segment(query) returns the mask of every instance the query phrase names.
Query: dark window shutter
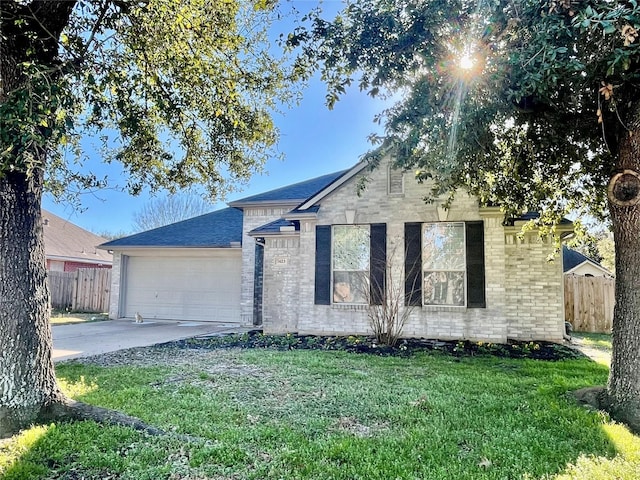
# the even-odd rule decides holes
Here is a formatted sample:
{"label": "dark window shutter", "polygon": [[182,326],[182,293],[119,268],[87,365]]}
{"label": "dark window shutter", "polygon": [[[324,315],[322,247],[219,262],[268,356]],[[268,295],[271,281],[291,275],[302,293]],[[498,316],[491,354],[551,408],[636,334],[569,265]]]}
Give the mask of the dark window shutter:
{"label": "dark window shutter", "polygon": [[410,306],[422,306],[422,247],[421,243],[422,223],[405,223],[405,305]]}
{"label": "dark window shutter", "polygon": [[320,305],[329,305],[331,302],[331,226],[316,226],[315,279],[315,304]]}
{"label": "dark window shutter", "polygon": [[486,308],[485,287],[484,245],[484,233],[483,222],[468,222],[465,224],[466,232],[466,254],[467,276],[467,308]]}
{"label": "dark window shutter", "polygon": [[386,224],[372,224],[370,227],[370,299],[372,305],[379,305],[383,304],[385,296],[386,268]]}

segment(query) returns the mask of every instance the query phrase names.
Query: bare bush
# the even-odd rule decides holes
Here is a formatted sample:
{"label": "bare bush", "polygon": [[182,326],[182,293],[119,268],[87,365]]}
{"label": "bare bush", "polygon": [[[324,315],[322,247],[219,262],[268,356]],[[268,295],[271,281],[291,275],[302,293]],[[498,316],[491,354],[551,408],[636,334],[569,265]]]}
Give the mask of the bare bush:
{"label": "bare bush", "polygon": [[[363,288],[368,304],[367,312],[370,326],[377,342],[384,345],[395,346],[401,336],[408,319],[416,307],[409,304],[408,299],[413,297],[413,293],[418,291],[421,275],[414,275],[415,281],[409,286],[409,292],[405,283],[406,274],[404,258],[406,254],[403,250],[399,250],[397,243],[388,256],[382,256],[387,259],[384,264],[377,268],[384,268],[384,281],[379,281],[372,275],[368,288]],[[411,268],[421,268],[420,262],[415,262]],[[400,256],[399,251],[405,254]]]}

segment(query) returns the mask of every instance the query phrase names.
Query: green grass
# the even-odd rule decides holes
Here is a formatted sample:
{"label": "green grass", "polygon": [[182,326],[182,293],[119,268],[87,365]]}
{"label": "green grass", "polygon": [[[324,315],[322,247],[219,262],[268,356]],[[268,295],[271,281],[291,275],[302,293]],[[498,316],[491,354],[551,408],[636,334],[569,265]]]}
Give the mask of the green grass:
{"label": "green grass", "polygon": [[585,359],[549,362],[488,357],[458,358],[440,354],[421,354],[404,358],[306,350],[282,351],[256,350],[191,351],[186,362],[159,355],[145,366],[101,367],[71,363],[59,365],[57,370],[65,388],[84,401],[125,411],[169,432],[191,436],[190,442],[176,435],[152,437],[124,428],[100,426],[90,422],[34,428],[0,446],[0,475],[7,479],[70,478],[171,479],[558,479],[637,479],[640,471],[640,439],[609,420],[606,415],[577,406],[569,393],[577,388],[606,383],[607,368]]}
{"label": "green grass", "polygon": [[574,333],[573,336],[580,340],[586,346],[593,347],[605,351],[611,352],[612,346],[612,341],[611,334],[590,333],[582,332]]}
{"label": "green grass", "polygon": [[53,325],[59,325],[79,323],[84,323],[108,320],[108,314],[104,313],[89,313],[69,312],[56,310],[51,313],[50,322]]}

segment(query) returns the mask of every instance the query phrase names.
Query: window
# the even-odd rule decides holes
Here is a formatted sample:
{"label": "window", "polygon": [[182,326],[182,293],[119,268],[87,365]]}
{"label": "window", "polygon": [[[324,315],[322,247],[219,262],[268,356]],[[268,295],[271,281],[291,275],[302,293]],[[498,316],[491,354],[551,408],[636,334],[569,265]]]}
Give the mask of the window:
{"label": "window", "polygon": [[368,302],[377,305],[382,304],[384,299],[386,276],[386,223],[365,225],[316,225],[315,273],[314,298],[315,305],[364,304]]}
{"label": "window", "polygon": [[342,225],[333,227],[332,258],[332,303],[368,304],[369,290],[370,248],[370,235],[369,226],[355,225]]}
{"label": "window", "polygon": [[413,306],[430,305],[463,306],[470,308],[486,308],[484,250],[484,227],[480,220],[470,222],[434,223],[405,223],[405,304]]}
{"label": "window", "polygon": [[464,306],[466,302],[465,287],[466,260],[465,249],[465,230],[464,223],[432,223],[423,225],[422,244],[423,266],[423,305],[441,305]]}

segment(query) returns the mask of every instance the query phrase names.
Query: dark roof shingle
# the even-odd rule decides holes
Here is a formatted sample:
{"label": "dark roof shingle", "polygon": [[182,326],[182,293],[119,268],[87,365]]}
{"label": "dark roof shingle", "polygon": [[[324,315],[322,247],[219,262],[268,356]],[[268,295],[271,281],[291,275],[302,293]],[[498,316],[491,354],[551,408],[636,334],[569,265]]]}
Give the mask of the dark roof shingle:
{"label": "dark roof shingle", "polygon": [[210,213],[168,225],[104,243],[100,247],[104,249],[115,249],[126,247],[212,247],[218,248],[231,247],[232,242],[240,243],[242,239],[242,231],[243,215],[242,211],[235,208],[225,208]]}
{"label": "dark roof shingle", "polygon": [[322,190],[332,183],[349,170],[342,170],[342,171],[331,173],[305,181],[283,187],[244,198],[232,202],[228,205],[235,206],[240,206],[246,204],[290,201],[292,202],[303,201]]}
{"label": "dark roof shingle", "polygon": [[293,227],[295,232],[300,230],[300,224],[296,221],[292,221],[284,219],[279,219],[274,221],[256,228],[248,233],[249,235],[272,234],[282,232],[281,227],[289,228]]}
{"label": "dark roof shingle", "polygon": [[592,259],[575,250],[571,249],[564,245],[563,245],[562,249],[563,263],[563,271],[566,272],[587,261],[592,263],[603,268],[599,263]]}

